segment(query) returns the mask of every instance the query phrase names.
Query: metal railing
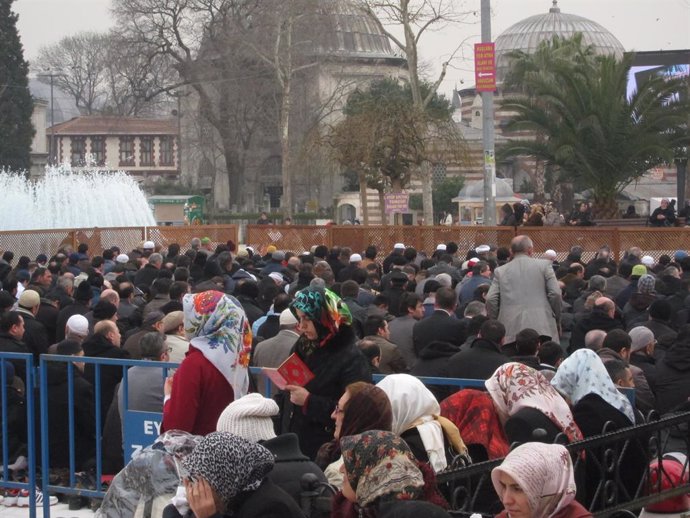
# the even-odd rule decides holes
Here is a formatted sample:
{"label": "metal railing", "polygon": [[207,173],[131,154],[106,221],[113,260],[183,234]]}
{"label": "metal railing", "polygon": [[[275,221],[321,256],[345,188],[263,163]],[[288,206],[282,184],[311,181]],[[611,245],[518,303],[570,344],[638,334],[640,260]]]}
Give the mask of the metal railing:
{"label": "metal railing", "polygon": [[[690,444],[690,412],[685,412],[640,425],[609,432],[606,427],[600,435],[566,445],[572,457],[578,486],[578,502],[586,502],[586,506],[596,517],[605,518],[623,511],[636,511],[647,505],[690,492],[690,483],[687,478],[674,482],[665,471],[662,462],[664,453],[677,450],[677,444],[672,447],[669,441],[671,436],[682,443],[682,448],[686,453]],[[437,474],[437,483],[451,505],[451,509],[459,516],[477,513],[487,516],[495,514],[502,509],[491,483],[491,470],[501,464],[502,459],[496,459]],[[659,463],[660,476],[653,477],[650,463],[655,460]],[[627,476],[633,476],[637,481],[633,489]],[[688,459],[682,467],[687,474],[688,468]],[[582,494],[586,486],[593,494]],[[557,438],[556,442],[565,442],[565,438]],[[592,483],[593,475],[597,479]]]}
{"label": "metal railing", "polygon": [[[0,481],[0,486],[10,489],[19,490],[24,490],[28,492],[30,518],[36,518],[36,497],[37,477],[35,453],[36,449],[35,438],[35,422],[34,415],[35,409],[34,372],[33,355],[26,353],[0,353],[0,398],[2,409],[2,477]],[[24,362],[24,394],[26,406],[27,448],[28,473],[25,482],[10,479],[9,466],[10,461],[9,454],[8,403],[8,391],[10,387],[8,383],[5,362],[11,362],[15,368],[15,376],[20,376],[15,366],[20,362]],[[49,495],[45,495],[46,502]]]}

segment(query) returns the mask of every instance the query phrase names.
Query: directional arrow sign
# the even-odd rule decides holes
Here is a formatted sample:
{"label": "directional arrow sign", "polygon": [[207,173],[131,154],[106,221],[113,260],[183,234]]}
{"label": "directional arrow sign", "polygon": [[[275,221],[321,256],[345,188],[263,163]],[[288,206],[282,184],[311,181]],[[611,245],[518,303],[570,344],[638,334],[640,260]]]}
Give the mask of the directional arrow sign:
{"label": "directional arrow sign", "polygon": [[495,47],[494,42],[488,43],[478,43],[474,45],[475,55],[475,84],[477,92],[490,91],[494,91],[496,87]]}

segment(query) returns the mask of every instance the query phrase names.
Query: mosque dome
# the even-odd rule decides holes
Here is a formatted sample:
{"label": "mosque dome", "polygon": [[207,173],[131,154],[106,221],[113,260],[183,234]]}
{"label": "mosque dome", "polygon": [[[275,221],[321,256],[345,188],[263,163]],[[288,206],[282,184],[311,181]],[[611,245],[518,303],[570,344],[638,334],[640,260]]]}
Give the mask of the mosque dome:
{"label": "mosque dome", "polygon": [[335,4],[336,11],[329,13],[330,23],[334,30],[329,33],[322,41],[320,52],[335,56],[347,58],[391,59],[403,61],[400,53],[394,52],[389,39],[381,30],[378,24],[373,20],[358,7],[358,0],[348,0]]}
{"label": "mosque dome", "polygon": [[[484,196],[484,180],[467,182],[459,192],[457,197],[453,198],[453,202],[464,201],[482,201]],[[520,197],[516,196],[511,185],[508,180],[501,178],[496,178],[496,201],[501,203],[508,202],[513,202],[520,201]]]}
{"label": "mosque dome", "polygon": [[[53,88],[53,100],[54,104],[53,115],[55,124],[67,121],[75,117],[79,117],[81,114],[72,96],[55,86]],[[29,79],[29,87],[31,95],[35,98],[44,100],[48,102],[47,115],[47,125],[50,126],[51,120],[50,102],[51,98],[51,91],[50,83],[46,83],[38,79]]]}
{"label": "mosque dome", "polygon": [[551,40],[554,35],[567,39],[580,32],[583,36],[583,44],[592,46],[596,54],[623,57],[624,47],[614,35],[600,24],[586,18],[572,14],[563,13],[558,6],[558,0],[553,0],[553,4],[548,13],[536,15],[523,19],[502,32],[495,40],[496,52],[497,78],[499,82],[503,80],[509,66],[509,59],[506,55],[512,51],[519,50],[529,54],[533,53],[543,41]]}

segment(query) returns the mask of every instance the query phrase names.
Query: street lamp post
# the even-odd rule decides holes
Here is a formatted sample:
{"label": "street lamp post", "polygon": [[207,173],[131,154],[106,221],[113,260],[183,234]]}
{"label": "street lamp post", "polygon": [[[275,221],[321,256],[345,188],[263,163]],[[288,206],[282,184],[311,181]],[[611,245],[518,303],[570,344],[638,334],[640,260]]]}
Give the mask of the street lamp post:
{"label": "street lamp post", "polygon": [[64,74],[56,72],[52,70],[48,70],[42,74],[38,74],[39,77],[50,77],[50,108],[51,130],[51,137],[49,143],[49,156],[48,165],[54,165],[56,157],[54,153],[55,143],[55,137],[54,104],[54,78],[64,76]]}
{"label": "street lamp post", "polygon": [[[482,91],[481,95],[482,101],[482,116],[484,159],[484,188],[483,193],[484,197],[483,224],[491,226],[496,225],[496,179],[494,131],[494,91]],[[481,0],[481,43],[491,43],[490,0]]]}

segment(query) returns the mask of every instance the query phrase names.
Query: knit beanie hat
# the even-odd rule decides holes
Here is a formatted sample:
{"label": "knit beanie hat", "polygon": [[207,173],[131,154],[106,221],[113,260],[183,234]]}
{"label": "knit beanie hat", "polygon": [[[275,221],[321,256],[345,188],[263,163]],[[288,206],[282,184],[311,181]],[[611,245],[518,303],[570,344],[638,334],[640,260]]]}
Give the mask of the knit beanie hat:
{"label": "knit beanie hat", "polygon": [[648,294],[653,292],[655,287],[655,279],[653,275],[645,274],[638,279],[637,290],[640,293],[646,293]]}
{"label": "knit beanie hat", "polygon": [[272,417],[280,413],[276,402],[257,393],[251,393],[229,404],[221,414],[217,423],[216,431],[229,432],[255,443],[271,439],[276,437]]}
{"label": "knit beanie hat", "polygon": [[647,267],[641,264],[638,264],[634,266],[633,267],[631,276],[641,276],[647,274]]}
{"label": "knit beanie hat", "polygon": [[642,326],[639,326],[632,329],[628,333],[631,338],[631,352],[634,353],[639,351],[643,349],[650,343],[654,341],[654,335],[652,331],[646,327]]}

